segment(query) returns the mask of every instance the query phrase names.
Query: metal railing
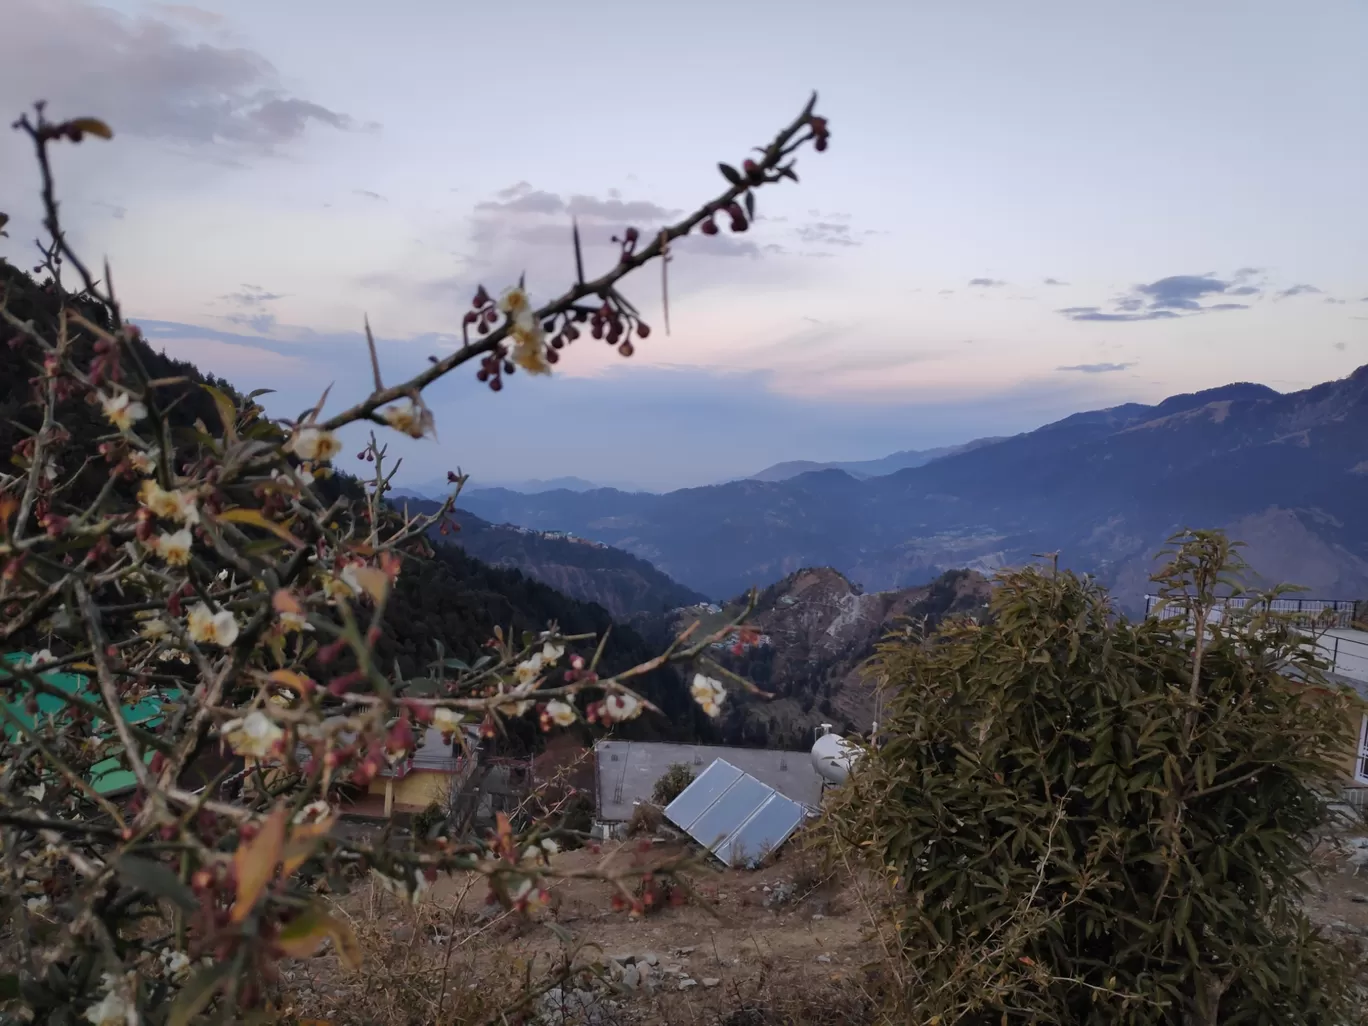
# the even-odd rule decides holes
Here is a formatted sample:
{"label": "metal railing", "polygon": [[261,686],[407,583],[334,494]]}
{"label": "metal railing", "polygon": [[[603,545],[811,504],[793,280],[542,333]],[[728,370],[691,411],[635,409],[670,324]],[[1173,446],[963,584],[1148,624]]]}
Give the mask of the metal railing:
{"label": "metal railing", "polygon": [[[1272,613],[1287,614],[1297,626],[1306,628],[1311,635],[1304,648],[1327,664],[1330,671],[1357,680],[1368,681],[1368,632],[1354,628],[1364,604],[1353,600],[1303,599],[1277,599],[1270,602],[1244,598],[1224,599],[1213,613],[1213,621],[1219,622],[1223,608],[1244,609],[1263,607]],[[1146,616],[1157,615],[1167,603],[1160,596],[1146,595]],[[1170,615],[1182,615],[1169,600]]]}
{"label": "metal railing", "polygon": [[[1291,615],[1299,619],[1314,617],[1317,626],[1344,629],[1351,628],[1359,617],[1360,601],[1354,600],[1283,598],[1266,601],[1255,598],[1241,597],[1232,597],[1221,600],[1219,608],[1243,609],[1262,607],[1265,611]],[[1149,616],[1166,601],[1159,596],[1145,595],[1145,615]]]}

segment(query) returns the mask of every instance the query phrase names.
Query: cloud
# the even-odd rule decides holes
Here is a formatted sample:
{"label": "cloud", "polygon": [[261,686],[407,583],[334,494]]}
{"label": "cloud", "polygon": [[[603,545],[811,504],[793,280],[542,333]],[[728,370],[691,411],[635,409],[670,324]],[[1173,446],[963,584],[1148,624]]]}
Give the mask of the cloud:
{"label": "cloud", "polygon": [[1211,274],[1195,275],[1172,275],[1147,283],[1138,284],[1112,301],[1112,310],[1108,311],[1099,306],[1079,306],[1064,308],[1056,312],[1074,321],[1129,322],[1167,319],[1204,313],[1248,309],[1248,304],[1229,302],[1208,303],[1208,299],[1218,296],[1258,296],[1262,291],[1258,286],[1236,283],[1248,277],[1245,273],[1256,269],[1245,268],[1229,281],[1220,279]]}
{"label": "cloud", "polygon": [[1340,305],[1344,305],[1347,300],[1331,297],[1327,297],[1323,299],[1324,304]]}
{"label": "cloud", "polygon": [[1043,284],[1051,286],[1067,286],[1069,283],[1052,277],[1048,277],[1043,280]]}
{"label": "cloud", "polygon": [[283,294],[270,292],[257,285],[243,284],[239,291],[223,295],[220,299],[236,308],[232,312],[222,315],[222,319],[229,323],[248,328],[262,335],[271,334],[277,323],[275,315],[266,308],[266,304],[282,298]]}
{"label": "cloud", "polygon": [[983,277],[969,279],[968,285],[971,287],[1001,287],[1006,285],[1007,281]]}
{"label": "cloud", "polygon": [[267,291],[260,286],[249,284],[242,284],[241,291],[227,294],[221,298],[239,305],[251,306],[283,298],[283,294],[272,293]]}
{"label": "cloud", "polygon": [[1323,291],[1314,285],[1306,284],[1296,284],[1280,291],[1274,296],[1275,300],[1280,300],[1306,294],[1319,294]]}
{"label": "cloud", "polygon": [[798,237],[803,243],[852,247],[862,245],[862,243],[851,237],[851,229],[850,225],[828,220],[820,220],[801,225],[797,230]]}
{"label": "cloud", "polygon": [[353,189],[355,195],[375,201],[385,202],[386,198],[377,192],[364,189]]}
{"label": "cloud", "polygon": [[97,200],[92,202],[92,205],[108,211],[111,217],[117,220],[123,220],[127,213],[127,209],[121,205]]}
{"label": "cloud", "polygon": [[1346,343],[1340,342],[1333,344],[1333,348],[1340,351],[1344,351],[1346,348]]}
{"label": "cloud", "polygon": [[1123,371],[1135,365],[1132,361],[1125,363],[1100,363],[1082,364],[1056,367],[1057,371],[1076,372],[1086,374],[1103,374]]}
{"label": "cloud", "polygon": [[1144,313],[1104,313],[1097,307],[1070,307],[1056,311],[1074,321],[1121,322],[1155,320],[1177,318],[1178,314],[1168,310],[1157,310]]}
{"label": "cloud", "polygon": [[250,151],[267,152],[301,137],[312,124],[347,131],[358,127],[351,117],[308,99],[289,95],[275,67],[257,52],[205,39],[202,31],[218,26],[216,15],[183,5],[153,7],[150,14],[133,19],[86,0],[6,0],[5,29],[0,35],[0,96],[48,100],[53,117],[99,113],[118,133],[195,146],[226,144]]}

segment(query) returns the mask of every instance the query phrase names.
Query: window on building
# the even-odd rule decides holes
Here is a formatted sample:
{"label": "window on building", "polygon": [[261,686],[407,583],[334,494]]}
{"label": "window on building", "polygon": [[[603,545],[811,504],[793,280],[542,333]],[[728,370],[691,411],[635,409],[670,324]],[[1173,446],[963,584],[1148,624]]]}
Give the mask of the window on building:
{"label": "window on building", "polygon": [[1355,766],[1355,778],[1357,782],[1368,785],[1368,715],[1362,716],[1357,758]]}

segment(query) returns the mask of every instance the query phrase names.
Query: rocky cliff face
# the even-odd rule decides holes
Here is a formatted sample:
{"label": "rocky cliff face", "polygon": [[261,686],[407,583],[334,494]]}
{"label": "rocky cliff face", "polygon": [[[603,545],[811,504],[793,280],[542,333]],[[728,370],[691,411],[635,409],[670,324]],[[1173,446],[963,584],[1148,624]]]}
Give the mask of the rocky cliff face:
{"label": "rocky cliff face", "polygon": [[[731,691],[720,731],[732,743],[767,743],[773,746],[808,747],[816,725],[827,721],[843,731],[869,732],[876,712],[875,688],[861,673],[861,667],[888,632],[904,625],[932,630],[946,615],[982,613],[991,592],[987,578],[971,571],[952,571],[921,587],[866,593],[833,568],[810,568],[797,571],[764,591],[749,622],[760,632],[760,639],[739,652],[718,648],[712,656],[725,667],[746,676],[777,697],[762,701]],[[741,608],[740,600],[723,607],[694,607],[673,611],[669,626],[677,631],[700,619],[702,629],[722,622]]]}

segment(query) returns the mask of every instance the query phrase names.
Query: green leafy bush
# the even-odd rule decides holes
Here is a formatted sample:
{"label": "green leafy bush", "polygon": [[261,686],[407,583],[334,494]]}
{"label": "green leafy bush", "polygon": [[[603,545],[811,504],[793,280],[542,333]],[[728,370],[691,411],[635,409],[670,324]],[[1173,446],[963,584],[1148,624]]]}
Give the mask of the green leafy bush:
{"label": "green leafy bush", "polygon": [[1182,537],[1158,584],[1184,616],[1135,623],[1115,616],[1100,588],[1072,574],[1033,568],[1001,576],[987,623],[950,623],[922,644],[902,638],[884,644],[871,669],[892,684],[883,747],[867,752],[835,802],[824,839],[830,851],[875,868],[892,888],[899,1021],[974,1024],[1336,1024],[1354,1021],[1354,959],[1310,926],[1297,901],[1311,868],[1310,855],[1354,740],[1350,723],[1356,699],[1327,686],[1292,626],[1267,612],[1212,623],[1218,590],[1239,590],[1239,564],[1224,536],[1202,533]]}
{"label": "green leafy bush", "polygon": [[652,802],[663,807],[668,805],[694,781],[695,776],[690,766],[683,763],[676,763],[671,765],[661,777],[655,782],[652,793]]}

